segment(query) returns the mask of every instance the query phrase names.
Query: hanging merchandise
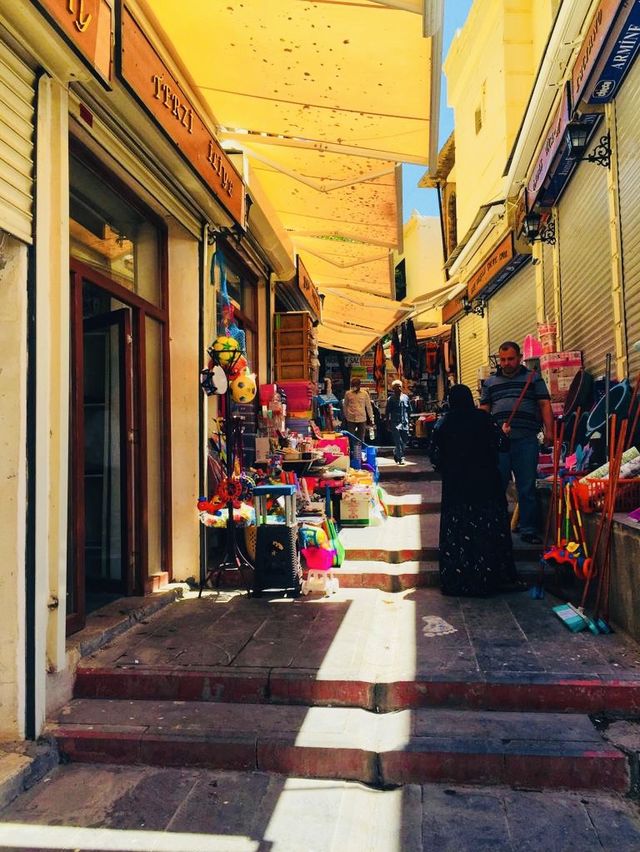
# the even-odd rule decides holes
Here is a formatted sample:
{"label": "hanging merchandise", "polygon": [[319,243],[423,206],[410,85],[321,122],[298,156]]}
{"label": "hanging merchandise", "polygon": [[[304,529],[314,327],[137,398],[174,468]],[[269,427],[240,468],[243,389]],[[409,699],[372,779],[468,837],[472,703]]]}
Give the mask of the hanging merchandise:
{"label": "hanging merchandise", "polygon": [[440,346],[437,341],[429,340],[426,344],[426,372],[431,375],[436,374],[438,369],[440,357]]}
{"label": "hanging merchandise", "polygon": [[408,379],[416,381],[420,379],[419,368],[419,352],[417,339],[413,321],[409,319],[403,323],[401,328],[402,332],[401,346],[402,364],[403,375]]}
{"label": "hanging merchandise", "polygon": [[401,346],[397,328],[394,328],[391,337],[390,356],[394,367],[399,374],[401,374]]}
{"label": "hanging merchandise", "polygon": [[376,392],[379,398],[383,396],[385,384],[385,367],[386,361],[384,352],[384,348],[381,341],[378,341],[375,348],[374,357],[373,374],[374,376]]}
{"label": "hanging merchandise", "polygon": [[230,382],[231,391],[234,402],[245,404],[249,403],[255,398],[257,390],[256,379],[255,374],[242,372]]}
{"label": "hanging merchandise", "polygon": [[246,352],[246,334],[237,324],[234,319],[234,307],[228,293],[226,267],[223,253],[217,248],[212,261],[212,280],[215,284],[217,276],[219,305],[218,316],[218,334],[236,340],[239,350]]}

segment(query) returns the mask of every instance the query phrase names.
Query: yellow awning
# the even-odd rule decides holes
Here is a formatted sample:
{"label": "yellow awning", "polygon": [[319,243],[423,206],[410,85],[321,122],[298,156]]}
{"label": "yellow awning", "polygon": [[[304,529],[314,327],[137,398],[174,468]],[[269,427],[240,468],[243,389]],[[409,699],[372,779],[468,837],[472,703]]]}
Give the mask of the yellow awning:
{"label": "yellow awning", "polygon": [[320,345],[336,349],[336,343],[340,343],[340,348],[360,353],[371,347],[384,335],[411,315],[415,309],[412,304],[379,297],[369,293],[346,289],[334,290],[327,288],[322,309],[322,323],[319,329]]}
{"label": "yellow awning", "polygon": [[[401,162],[429,165],[429,152],[437,150],[437,103],[440,81],[442,0],[221,0],[181,4],[178,14],[174,0],[138,0],[138,4],[160,30],[179,70],[187,76],[216,123],[216,133],[226,149],[243,151],[287,234],[319,290],[326,294],[324,310],[333,312],[334,292],[342,287],[390,298],[394,290],[391,251],[402,246]],[[343,342],[347,351],[364,351],[364,336],[349,329]],[[376,322],[372,343],[388,330],[386,322]],[[390,314],[404,318],[406,311],[397,312],[392,301]],[[327,321],[343,322],[344,313]],[[322,328],[322,340],[332,335]]]}

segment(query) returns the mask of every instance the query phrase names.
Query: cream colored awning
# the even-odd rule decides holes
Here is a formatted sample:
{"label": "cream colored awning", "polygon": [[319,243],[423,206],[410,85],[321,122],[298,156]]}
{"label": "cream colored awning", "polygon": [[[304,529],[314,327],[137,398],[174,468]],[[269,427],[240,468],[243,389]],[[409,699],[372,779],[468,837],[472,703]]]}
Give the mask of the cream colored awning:
{"label": "cream colored awning", "polygon": [[[388,298],[394,293],[391,251],[402,247],[401,162],[429,165],[429,151],[436,151],[441,52],[442,0],[231,0],[211,0],[181,4],[178,14],[174,0],[138,0],[138,4],[163,33],[177,67],[186,74],[214,120],[217,134],[226,149],[244,151],[267,197],[319,290],[326,294],[324,310],[328,311],[334,299],[329,291],[346,288]],[[378,324],[372,342],[385,333],[386,325]],[[363,351],[360,341],[348,351]],[[331,334],[322,328],[323,340]]]}
{"label": "cream colored awning", "polygon": [[341,348],[354,352],[362,353],[372,346],[379,339],[410,316],[415,311],[412,304],[379,297],[369,293],[352,290],[325,288],[325,295],[322,312],[322,323],[319,330],[319,344],[331,348]]}

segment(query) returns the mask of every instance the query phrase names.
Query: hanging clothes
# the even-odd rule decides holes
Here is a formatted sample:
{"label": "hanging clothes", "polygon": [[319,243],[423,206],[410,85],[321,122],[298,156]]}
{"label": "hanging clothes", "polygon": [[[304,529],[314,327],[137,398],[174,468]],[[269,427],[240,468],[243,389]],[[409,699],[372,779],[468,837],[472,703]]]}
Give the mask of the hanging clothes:
{"label": "hanging clothes", "polygon": [[401,344],[397,329],[395,327],[392,332],[390,352],[391,360],[396,371],[400,374],[401,370]]}
{"label": "hanging clothes", "polygon": [[429,340],[426,345],[426,372],[434,376],[437,373],[439,365],[440,346],[437,341]]}
{"label": "hanging clothes", "polygon": [[416,381],[420,379],[419,366],[419,355],[417,338],[413,322],[409,319],[404,322],[401,327],[402,333],[401,349],[403,373],[406,378]]}
{"label": "hanging clothes", "polygon": [[373,372],[377,396],[382,397],[385,387],[385,365],[386,361],[383,346],[380,340],[376,345],[374,355]]}

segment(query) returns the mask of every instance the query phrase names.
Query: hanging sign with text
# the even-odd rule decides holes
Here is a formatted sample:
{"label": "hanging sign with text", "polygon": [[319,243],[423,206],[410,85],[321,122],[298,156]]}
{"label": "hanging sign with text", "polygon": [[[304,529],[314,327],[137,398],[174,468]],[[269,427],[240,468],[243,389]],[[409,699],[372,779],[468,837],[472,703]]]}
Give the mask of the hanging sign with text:
{"label": "hanging sign with text", "polygon": [[616,96],[623,81],[640,52],[640,0],[627,0],[622,6],[621,11],[609,33],[608,38],[599,60],[584,91],[583,98],[586,102],[598,104],[609,102]]}
{"label": "hanging sign with text", "polygon": [[296,258],[297,276],[297,285],[301,293],[302,293],[314,316],[317,320],[321,320],[321,300],[318,291],[298,254]]}
{"label": "hanging sign with text", "polygon": [[527,198],[529,209],[533,208],[539,193],[552,167],[554,159],[564,140],[565,131],[570,120],[570,112],[569,89],[565,86],[562,96],[546,135],[544,143],[537,159],[527,187]]}
{"label": "hanging sign with text", "polygon": [[172,74],[157,53],[127,7],[122,10],[120,74],[127,85],[150,113],[208,187],[238,224],[244,225],[245,189],[241,177],[214,137],[209,131],[180,84]]}
{"label": "hanging sign with text", "polygon": [[513,234],[510,232],[495,248],[469,280],[467,287],[467,295],[470,300],[479,294],[506,265],[510,262],[514,255]]}
{"label": "hanging sign with text", "polygon": [[34,0],[34,4],[38,7],[61,33],[74,50],[95,73],[103,84],[107,85],[111,78],[111,46],[113,42],[114,24],[113,0]]}

